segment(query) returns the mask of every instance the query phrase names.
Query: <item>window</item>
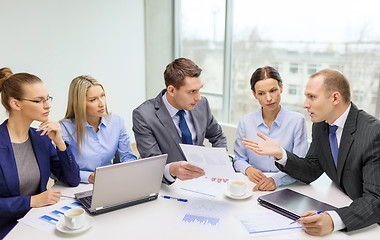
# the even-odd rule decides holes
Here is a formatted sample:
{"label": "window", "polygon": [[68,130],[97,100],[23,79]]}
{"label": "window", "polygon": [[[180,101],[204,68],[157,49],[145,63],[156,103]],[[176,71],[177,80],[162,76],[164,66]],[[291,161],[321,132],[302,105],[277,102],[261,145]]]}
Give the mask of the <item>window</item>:
{"label": "window", "polygon": [[319,71],[320,69],[321,71],[320,66],[320,64],[308,64],[307,67],[307,74],[310,75],[311,75]]}
{"label": "window", "polygon": [[223,107],[223,95],[224,83],[223,79],[224,73],[224,52],[225,2],[218,0],[210,0],[206,1],[200,0],[184,0],[180,2],[181,15],[180,24],[181,56],[191,59],[202,69],[201,78],[204,84],[201,94],[208,98],[212,112],[217,119],[222,119],[223,115],[222,109]]}
{"label": "window", "polygon": [[301,73],[300,72],[300,65],[297,63],[291,63],[290,66],[290,73],[295,74]]}
{"label": "window", "polygon": [[[304,114],[310,128],[311,124],[309,116],[302,106],[304,99],[303,92],[310,75],[324,68],[333,68],[342,72],[350,82],[353,100],[359,107],[378,117],[380,110],[379,92],[380,46],[380,16],[372,6],[375,1],[368,0],[348,2],[344,0],[329,1],[322,0],[310,10],[310,2],[301,0],[276,1],[272,0],[263,1],[253,0],[233,0],[219,1],[181,0],[181,36],[182,51],[176,55],[192,58],[204,71],[202,74],[205,84],[202,94],[213,99],[211,105],[214,114],[218,121],[237,124],[242,116],[260,108],[258,102],[253,98],[249,82],[251,76],[256,68],[270,65],[279,70],[284,83],[284,90],[281,104],[290,110],[299,112]],[[326,16],[334,16],[334,18],[321,16],[321,12]]]}
{"label": "window", "polygon": [[300,87],[297,85],[289,84],[288,89],[288,94],[291,95],[295,95],[295,96],[299,95]]}
{"label": "window", "polygon": [[364,93],[365,92],[361,91],[356,90],[354,91],[353,92],[352,100],[355,102],[361,103],[363,101]]}

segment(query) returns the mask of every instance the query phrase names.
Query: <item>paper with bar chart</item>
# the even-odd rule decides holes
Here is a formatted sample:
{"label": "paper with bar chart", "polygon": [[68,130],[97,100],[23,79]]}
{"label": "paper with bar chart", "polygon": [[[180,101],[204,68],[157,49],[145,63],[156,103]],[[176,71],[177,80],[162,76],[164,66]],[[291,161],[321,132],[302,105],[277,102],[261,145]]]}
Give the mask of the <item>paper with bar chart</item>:
{"label": "paper with bar chart", "polygon": [[221,231],[226,224],[229,216],[232,205],[231,203],[225,202],[206,199],[191,199],[187,204],[185,208],[177,220],[176,225],[184,227],[198,229],[216,231]]}
{"label": "paper with bar chart", "polygon": [[63,216],[65,211],[73,208],[80,207],[80,204],[72,199],[62,199],[54,205],[48,206],[43,208],[43,210],[35,214],[31,213],[20,219],[18,221],[26,224],[37,229],[46,233],[54,234],[56,228],[56,224]]}

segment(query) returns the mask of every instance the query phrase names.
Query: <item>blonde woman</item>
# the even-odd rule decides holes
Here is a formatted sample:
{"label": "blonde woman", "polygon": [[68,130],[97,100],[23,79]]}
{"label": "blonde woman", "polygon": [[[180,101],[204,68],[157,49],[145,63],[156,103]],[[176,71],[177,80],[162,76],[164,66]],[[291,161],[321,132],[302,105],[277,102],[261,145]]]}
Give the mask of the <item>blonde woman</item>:
{"label": "blonde woman", "polygon": [[121,162],[135,160],[136,156],[133,154],[130,142],[130,138],[127,132],[124,121],[120,116],[114,114],[110,114],[107,109],[105,92],[103,87],[97,80],[90,76],[79,76],[72,80],[69,89],[68,104],[65,119],[61,120],[62,134],[63,138],[68,142],[80,168],[81,183],[94,183],[94,172],[96,167],[103,166],[111,164],[116,151],[118,150]]}
{"label": "blonde woman", "polygon": [[[56,122],[49,120],[50,104],[51,98],[41,79],[34,75],[26,73],[13,74],[9,68],[1,68],[0,73],[0,82],[1,102],[9,116],[0,126],[0,240],[17,224],[17,219],[22,218],[32,207],[40,207],[54,204],[60,200],[61,195],[59,191],[45,189],[51,172],[59,180],[71,186],[77,186],[79,182],[79,168],[72,153],[62,138],[60,125]],[[33,121],[42,122],[37,129],[30,127]],[[52,141],[55,143],[56,147],[53,146]]]}

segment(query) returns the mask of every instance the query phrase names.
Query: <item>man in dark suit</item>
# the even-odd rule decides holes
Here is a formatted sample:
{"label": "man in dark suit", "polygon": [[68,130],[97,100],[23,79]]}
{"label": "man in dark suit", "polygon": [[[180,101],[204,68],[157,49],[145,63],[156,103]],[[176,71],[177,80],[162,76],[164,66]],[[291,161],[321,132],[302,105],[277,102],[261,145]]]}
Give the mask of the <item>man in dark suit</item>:
{"label": "man in dark suit", "polygon": [[366,227],[375,223],[380,223],[380,121],[364,111],[357,108],[350,100],[350,88],[347,80],[340,72],[330,69],[326,69],[312,75],[305,89],[306,100],[303,106],[307,109],[313,122],[312,137],[312,143],[305,158],[301,158],[283,149],[273,140],[259,133],[264,140],[263,142],[255,142],[247,139],[243,141],[246,147],[259,154],[273,156],[279,169],[287,173],[291,176],[306,183],[312,182],[325,172],[336,185],[354,201],[348,206],[321,214],[309,216],[316,211],[308,211],[301,217],[300,222],[307,233],[314,235],[325,235],[337,230],[351,231]]}
{"label": "man in dark suit", "polygon": [[179,58],[170,63],[166,68],[164,75],[166,89],[160,92],[156,98],[147,100],[133,111],[133,129],[138,150],[142,157],[148,157],[158,155],[165,153],[168,154],[167,164],[165,168],[163,182],[170,184],[174,182],[176,178],[183,180],[192,179],[204,175],[204,170],[186,162],[185,157],[178,143],[201,145],[206,137],[213,147],[227,147],[227,141],[222,129],[213,116],[206,98],[201,96],[199,91],[203,86],[200,76],[202,70],[190,59],[183,58]]}

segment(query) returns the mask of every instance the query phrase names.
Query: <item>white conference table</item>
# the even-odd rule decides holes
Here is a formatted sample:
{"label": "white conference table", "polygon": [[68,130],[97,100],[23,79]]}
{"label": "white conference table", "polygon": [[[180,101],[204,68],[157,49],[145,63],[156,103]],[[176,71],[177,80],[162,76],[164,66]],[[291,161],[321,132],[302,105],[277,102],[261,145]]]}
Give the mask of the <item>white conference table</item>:
{"label": "white conference table", "polygon": [[[53,235],[42,232],[23,223],[17,224],[15,228],[4,239],[65,239],[69,238],[78,239],[166,239],[252,239],[243,226],[234,216],[235,213],[263,209],[257,202],[257,197],[267,194],[269,192],[254,192],[251,198],[243,200],[236,200],[230,199],[221,194],[214,199],[218,200],[227,201],[233,204],[232,210],[225,228],[220,232],[201,230],[197,230],[174,225],[186,204],[187,203],[165,199],[160,197],[156,200],[141,204],[98,215],[93,217],[94,223],[90,229],[82,233],[71,235],[66,234],[56,231]],[[297,183],[286,187],[338,207],[346,206],[352,202],[347,196],[336,187],[326,175],[322,175],[318,180],[308,185]],[[380,239],[380,227],[376,224],[363,229],[349,233],[338,231],[324,237],[326,239]],[[160,194],[187,198],[190,199],[200,194],[189,193],[179,189],[182,181],[178,181],[170,186],[162,184]],[[314,239],[318,237],[311,236],[302,231],[297,231],[296,233],[261,236],[255,239]],[[87,184],[81,184],[77,187],[73,188],[67,187],[57,184],[52,188],[61,190],[62,194],[68,195],[72,195],[77,192],[91,189],[93,185]],[[28,214],[35,213],[42,210],[38,208],[34,208]],[[249,182],[244,175],[238,174],[239,178],[247,182]],[[248,183],[252,187],[254,183]]]}

